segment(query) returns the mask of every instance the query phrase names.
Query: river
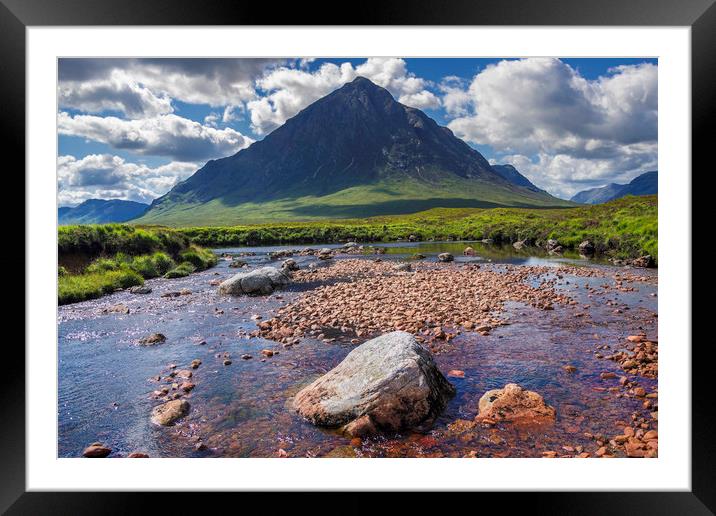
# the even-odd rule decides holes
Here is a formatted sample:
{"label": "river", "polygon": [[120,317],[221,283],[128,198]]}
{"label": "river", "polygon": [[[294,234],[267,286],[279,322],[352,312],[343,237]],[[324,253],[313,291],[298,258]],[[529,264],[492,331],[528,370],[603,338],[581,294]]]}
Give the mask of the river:
{"label": "river", "polygon": [[[429,433],[384,436],[355,443],[333,431],[314,427],[293,413],[289,399],[302,387],[340,362],[354,345],[303,339],[300,344],[262,361],[260,349],[276,347],[275,343],[245,336],[256,328],[256,316],[269,319],[277,308],[301,295],[309,287],[297,284],[271,296],[231,298],[219,296],[209,281],[226,279],[242,269],[229,268],[228,260],[220,260],[217,267],[182,278],[148,280],[153,292],[142,296],[123,291],[99,299],[58,307],[58,457],[78,457],[91,442],[101,441],[113,449],[112,457],[141,451],[153,457],[273,457],[279,454],[291,457],[368,457],[433,456],[460,457],[473,450],[480,456],[539,457],[545,449],[596,448],[589,434],[615,435],[618,422],[630,421],[631,415],[642,410],[642,400],[615,394],[616,381],[606,382],[598,376],[603,372],[623,373],[616,362],[595,358],[596,347],[605,344],[616,350],[627,335],[643,330],[650,338],[657,339],[657,279],[655,270],[638,270],[648,280],[630,283],[633,290],[598,289],[611,278],[567,275],[556,286],[588,308],[588,317],[575,317],[572,308],[559,306],[549,312],[510,302],[501,316],[511,321],[485,337],[464,332],[453,340],[448,348],[434,358],[443,373],[455,368],[465,372],[465,378],[449,378],[458,392]],[[466,433],[453,432],[449,425],[458,419],[473,419],[483,392],[513,382],[540,393],[558,411],[555,426],[535,432],[495,428]],[[377,245],[388,248],[384,260],[405,258],[419,252],[434,262],[439,252],[453,252],[457,262],[475,261],[495,268],[501,264],[557,266],[567,264],[596,268],[608,275],[624,269],[571,256],[553,256],[464,242],[399,243]],[[157,427],[150,422],[151,409],[159,403],[151,394],[163,385],[172,363],[184,370],[194,358],[202,361],[191,377],[196,386],[186,397],[192,407],[188,416],[172,427]],[[268,252],[297,246],[215,249],[217,253],[256,253],[242,258],[251,268],[269,262]],[[135,341],[153,332],[166,335],[166,343],[152,347],[138,346]],[[130,309],[130,314],[104,313],[104,309],[122,302]],[[188,288],[191,294],[164,299],[161,294]],[[293,256],[302,268],[317,258]],[[656,380],[639,378],[639,384],[655,390]],[[340,255],[334,260],[376,258],[372,256]],[[460,255],[467,244],[475,248],[477,256]],[[566,363],[576,367],[575,374],[566,374],[562,368]],[[230,355],[232,363],[224,366],[225,357]],[[246,352],[255,358],[241,360]]]}

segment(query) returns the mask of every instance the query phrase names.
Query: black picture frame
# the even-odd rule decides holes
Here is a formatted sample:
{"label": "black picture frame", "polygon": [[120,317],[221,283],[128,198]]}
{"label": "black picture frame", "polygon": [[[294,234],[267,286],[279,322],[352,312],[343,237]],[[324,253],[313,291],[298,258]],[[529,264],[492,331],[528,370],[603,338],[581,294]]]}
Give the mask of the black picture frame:
{"label": "black picture frame", "polygon": [[[107,0],[0,0],[0,90],[2,102],[0,121],[4,147],[12,150],[18,159],[17,170],[24,170],[25,126],[25,31],[28,26],[101,25],[414,25],[691,26],[692,114],[692,169],[712,169],[711,121],[716,113],[716,0],[454,0],[446,2],[415,0],[408,3],[397,0],[365,0],[349,14],[341,14],[336,2],[288,3],[269,11],[265,3],[231,2],[224,0],[125,0],[112,2]],[[712,410],[709,380],[712,375],[710,338],[701,345],[692,346],[692,490],[688,492],[548,493],[509,494],[510,504],[527,502],[537,512],[585,514],[712,514],[716,511],[715,449],[709,417]],[[14,344],[5,346],[4,355],[14,366],[4,372],[3,400],[0,404],[0,510],[13,514],[54,514],[125,513],[147,508],[148,495],[124,493],[27,493],[25,487],[25,453],[27,444],[25,435],[25,354],[21,347]],[[354,509],[363,503],[364,495],[353,493],[342,499],[341,507]],[[187,513],[197,497],[173,494],[182,511]],[[413,497],[401,512],[407,512],[412,504],[424,508],[427,499],[422,495]],[[692,205],[696,205],[702,194],[693,189]],[[291,504],[302,505],[301,496],[294,493]],[[690,344],[691,336],[684,334],[684,349]],[[272,497],[271,512],[279,510]],[[485,507],[485,499],[481,497],[480,506]],[[454,497],[453,503],[464,498]]]}

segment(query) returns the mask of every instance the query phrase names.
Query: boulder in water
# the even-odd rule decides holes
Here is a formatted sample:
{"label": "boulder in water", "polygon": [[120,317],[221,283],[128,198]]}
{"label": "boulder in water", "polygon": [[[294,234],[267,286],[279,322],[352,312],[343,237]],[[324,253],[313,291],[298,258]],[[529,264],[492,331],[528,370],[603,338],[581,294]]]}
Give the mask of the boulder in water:
{"label": "boulder in water", "polygon": [[446,253],[440,253],[438,256],[438,260],[441,262],[450,262],[454,261],[454,256],[450,253],[444,252]]}
{"label": "boulder in water", "polygon": [[219,284],[219,293],[230,295],[253,295],[270,294],[275,290],[289,284],[289,278],[286,272],[273,267],[267,266],[244,273],[239,273]]}
{"label": "boulder in water", "polygon": [[293,404],[298,413],[316,425],[336,427],[345,425],[343,430],[354,436],[371,434],[381,431],[399,431],[414,428],[427,428],[444,408],[455,390],[438,369],[433,360],[431,353],[420,345],[410,333],[397,331],[370,340],[352,350],[340,364],[305,388],[296,395]]}

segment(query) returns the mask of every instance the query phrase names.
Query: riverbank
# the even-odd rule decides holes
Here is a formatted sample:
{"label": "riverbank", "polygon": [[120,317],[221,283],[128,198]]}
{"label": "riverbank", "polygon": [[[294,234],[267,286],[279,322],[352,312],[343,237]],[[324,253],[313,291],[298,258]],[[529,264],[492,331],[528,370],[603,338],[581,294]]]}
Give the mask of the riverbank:
{"label": "riverbank", "polygon": [[511,244],[519,242],[526,246],[546,247],[548,240],[555,240],[566,250],[576,250],[583,241],[593,242],[595,253],[618,259],[633,259],[647,255],[658,261],[658,196],[623,197],[605,204],[559,209],[533,209],[511,208],[480,209],[474,208],[440,208],[409,215],[325,221],[233,226],[192,227],[178,228],[177,231],[199,245],[210,247],[272,245],[285,244],[310,244],[353,241],[360,242],[377,242],[449,240],[488,240],[497,244]]}
{"label": "riverbank", "polygon": [[59,305],[97,298],[123,288],[141,287],[145,280],[162,276],[166,278],[178,278],[213,266],[218,262],[215,254],[194,244],[185,236],[174,231],[162,228],[143,229],[123,224],[89,225],[63,226],[58,228],[58,301]]}

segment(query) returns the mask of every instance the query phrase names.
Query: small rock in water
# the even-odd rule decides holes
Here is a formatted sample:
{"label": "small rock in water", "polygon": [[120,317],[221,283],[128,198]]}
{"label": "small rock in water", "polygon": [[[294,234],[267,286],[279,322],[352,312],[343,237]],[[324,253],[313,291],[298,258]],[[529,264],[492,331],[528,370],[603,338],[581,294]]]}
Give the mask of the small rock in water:
{"label": "small rock in water", "polygon": [[176,372],[176,377],[181,378],[187,379],[192,377],[193,375],[192,371],[188,370],[180,370]]}
{"label": "small rock in water", "polygon": [[110,448],[99,442],[91,443],[87,448],[84,449],[82,456],[88,458],[103,458],[108,456],[112,452],[111,448]]}
{"label": "small rock in water", "polygon": [[223,365],[227,366],[232,364],[232,361],[230,359],[226,359],[223,361]]}
{"label": "small rock in water", "polygon": [[140,345],[149,346],[166,342],[166,337],[160,333],[155,333],[140,339],[139,342]]}
{"label": "small rock in water", "polygon": [[261,352],[261,354],[267,357],[271,357],[275,354],[277,354],[273,351],[268,349],[263,349]]}
{"label": "small rock in water", "polygon": [[507,421],[522,425],[549,423],[554,422],[556,413],[554,408],[546,404],[541,396],[535,392],[525,390],[517,384],[507,384],[504,388],[488,391],[479,399],[479,414],[476,418],[477,421],[484,419],[496,421]]}
{"label": "small rock in water", "polygon": [[447,375],[448,377],[463,378],[465,377],[465,372],[461,370],[450,370]]}
{"label": "small rock in water", "polygon": [[440,253],[438,256],[438,260],[441,262],[450,262],[454,261],[454,256],[450,253],[444,252],[446,253]]}
{"label": "small rock in water", "polygon": [[131,458],[149,458],[149,455],[145,453],[141,452],[132,452],[126,457]]}
{"label": "small rock in water", "polygon": [[564,371],[570,374],[574,373],[578,369],[574,366],[572,365],[566,365],[562,367]]}
{"label": "small rock in water", "polygon": [[244,354],[240,357],[244,360],[248,360],[252,358],[252,355],[248,354]]}
{"label": "small rock in water", "polygon": [[202,361],[198,359],[193,359],[190,365],[192,369],[197,369],[202,363]]}
{"label": "small rock in water", "polygon": [[187,392],[189,392],[194,389],[195,385],[194,383],[190,382],[183,382],[179,387],[182,391]]}
{"label": "small rock in water", "polygon": [[151,421],[155,424],[163,426],[167,426],[171,425],[179,419],[185,416],[190,411],[190,404],[185,400],[176,399],[165,403],[154,408],[152,412]]}

